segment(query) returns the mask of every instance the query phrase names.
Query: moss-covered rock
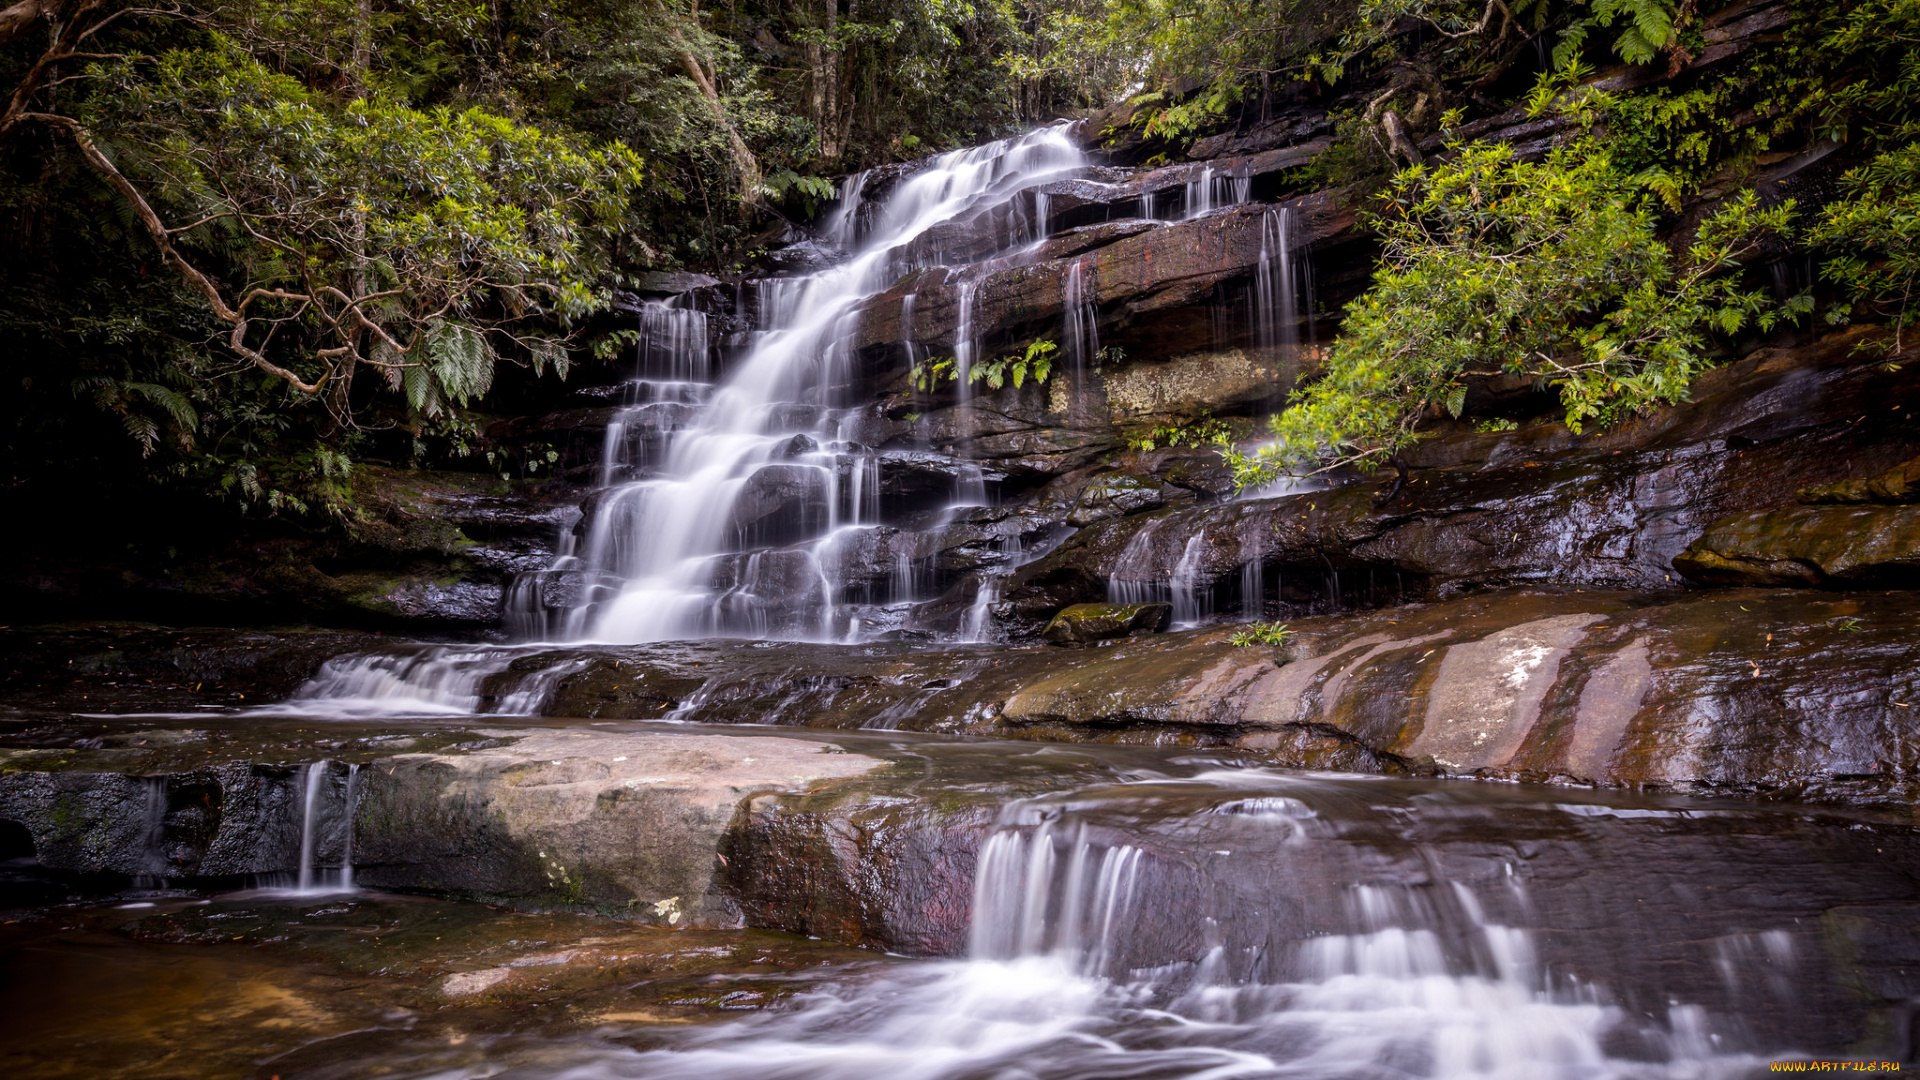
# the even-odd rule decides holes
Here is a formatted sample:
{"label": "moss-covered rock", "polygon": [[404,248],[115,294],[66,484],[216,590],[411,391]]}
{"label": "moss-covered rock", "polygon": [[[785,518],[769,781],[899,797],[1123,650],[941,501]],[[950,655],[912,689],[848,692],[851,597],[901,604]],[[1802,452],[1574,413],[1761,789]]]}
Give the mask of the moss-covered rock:
{"label": "moss-covered rock", "polygon": [[1805,488],[1796,494],[1800,502],[1808,504],[1842,504],[1875,503],[1900,504],[1920,502],[1920,458],[1914,458],[1878,475],[1861,479],[1853,479]]}
{"label": "moss-covered rock", "polygon": [[1041,634],[1048,641],[1062,645],[1083,644],[1145,632],[1150,633],[1164,629],[1171,621],[1171,606],[1164,603],[1139,604],[1081,604],[1069,606],[1056,614]]}

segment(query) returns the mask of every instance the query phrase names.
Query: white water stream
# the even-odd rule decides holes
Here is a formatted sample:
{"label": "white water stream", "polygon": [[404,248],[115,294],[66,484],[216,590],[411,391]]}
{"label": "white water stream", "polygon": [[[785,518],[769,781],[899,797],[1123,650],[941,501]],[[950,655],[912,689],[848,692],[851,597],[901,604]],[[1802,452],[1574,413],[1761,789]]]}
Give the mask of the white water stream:
{"label": "white water stream", "polygon": [[[1605,988],[1556,977],[1536,958],[1534,933],[1504,921],[1530,907],[1520,881],[1442,879],[1436,892],[1410,880],[1330,887],[1341,910],[1308,917],[1344,929],[1293,940],[1257,929],[1270,915],[1254,906],[1223,907],[1180,868],[1209,854],[1191,846],[1195,829],[1303,876],[1336,870],[1337,831],[1310,804],[1313,781],[1237,769],[1132,794],[1132,786],[1008,804],[977,858],[968,959],[890,965],[851,975],[739,1020],[655,1034],[667,1047],[635,1050],[611,1041],[555,1044],[503,1071],[469,1066],[411,1074],[445,1080],[491,1076],[577,1080],[1523,1080],[1733,1080],[1764,1068],[1764,1058],[1723,1047],[1725,1019],[1678,1001],[1649,1016],[1618,1005]],[[1101,821],[1211,788],[1220,791],[1211,805],[1123,834],[1169,845],[1158,852],[1105,834]],[[1793,945],[1781,934],[1750,949],[1722,949],[1730,984],[1793,972]]]}
{"label": "white water stream", "polygon": [[[846,260],[806,276],[753,282],[760,326],[751,346],[718,383],[704,383],[710,351],[702,315],[687,309],[648,309],[643,334],[647,347],[629,405],[609,430],[603,473],[607,488],[595,497],[579,548],[515,591],[512,615],[522,633],[554,640],[626,643],[713,637],[838,641],[860,638],[860,622],[844,602],[833,558],[846,532],[877,528],[879,474],[873,454],[844,434],[859,305],[931,259],[923,236],[960,215],[1029,202],[1026,189],[1084,166],[1084,157],[1060,127],[937,157],[899,182],[884,203],[863,214],[864,173],[847,181],[841,208],[822,230],[826,239],[849,251]],[[970,283],[961,278],[961,325],[953,348],[965,365],[973,345],[967,312]],[[985,490],[961,480],[954,493],[956,504],[984,502]],[[563,576],[574,591],[557,606],[543,577]],[[1011,239],[1024,243],[1034,230],[1020,226]]]}

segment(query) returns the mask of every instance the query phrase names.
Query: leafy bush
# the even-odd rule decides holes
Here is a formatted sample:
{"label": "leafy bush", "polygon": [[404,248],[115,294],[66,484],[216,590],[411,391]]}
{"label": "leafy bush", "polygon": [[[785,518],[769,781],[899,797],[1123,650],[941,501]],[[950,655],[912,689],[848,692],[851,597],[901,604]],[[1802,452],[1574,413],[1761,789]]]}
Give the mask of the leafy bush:
{"label": "leafy bush", "polygon": [[[1345,465],[1374,468],[1417,440],[1423,420],[1463,414],[1468,378],[1519,375],[1558,389],[1569,427],[1609,423],[1656,403],[1683,401],[1693,377],[1710,364],[1705,351],[1711,333],[1771,326],[1783,313],[1763,291],[1742,289],[1736,263],[1766,236],[1787,231],[1794,204],[1762,209],[1751,194],[1735,197],[1703,223],[1692,246],[1678,258],[1656,235],[1654,199],[1601,145],[1582,140],[1535,164],[1517,159],[1506,145],[1458,145],[1455,159],[1438,167],[1409,169],[1393,179],[1384,209],[1372,217],[1385,249],[1370,290],[1349,307],[1342,334],[1331,346],[1322,378],[1298,393],[1292,407],[1269,422],[1277,441],[1252,453],[1225,451],[1240,486],[1253,486],[1289,475]],[[1783,310],[1796,315],[1812,303],[1802,297]]]}

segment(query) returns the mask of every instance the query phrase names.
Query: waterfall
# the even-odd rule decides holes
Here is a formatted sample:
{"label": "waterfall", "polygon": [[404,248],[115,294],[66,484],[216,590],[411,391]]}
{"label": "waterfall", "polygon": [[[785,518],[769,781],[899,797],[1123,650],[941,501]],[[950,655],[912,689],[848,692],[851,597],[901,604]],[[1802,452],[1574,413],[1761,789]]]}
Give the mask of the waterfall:
{"label": "waterfall", "polygon": [[1263,549],[1259,535],[1260,519],[1254,515],[1245,515],[1242,519],[1239,531],[1239,557],[1243,560],[1240,581],[1241,614],[1247,621],[1257,621],[1263,618],[1265,586]]}
{"label": "waterfall", "polygon": [[323,760],[302,767],[302,818],[297,890],[302,893],[313,892],[315,879],[314,863],[316,844],[316,804],[331,761]]}
{"label": "waterfall", "polygon": [[1251,309],[1252,337],[1261,360],[1271,366],[1297,372],[1300,316],[1296,291],[1293,253],[1290,248],[1290,209],[1280,207],[1268,209],[1262,216],[1260,248],[1254,282],[1254,302]]}
{"label": "waterfall", "polygon": [[871,170],[862,170],[844,179],[839,194],[839,207],[821,229],[823,237],[841,249],[850,248],[858,241],[858,226],[864,190],[866,184],[871,175]]}
{"label": "waterfall", "polygon": [[1214,194],[1215,171],[1212,165],[1208,164],[1201,167],[1197,177],[1187,182],[1185,186],[1186,218],[1190,219],[1206,215],[1214,210]]}
{"label": "waterfall", "polygon": [[145,776],[137,778],[142,790],[142,822],[143,830],[138,849],[149,872],[133,875],[136,888],[162,888],[171,866],[166,847],[166,818],[169,807],[167,776]]}
{"label": "waterfall", "polygon": [[961,642],[978,643],[986,640],[987,630],[991,606],[998,601],[1003,581],[1001,576],[983,574],[976,585],[975,597],[962,618],[958,637]]}
{"label": "waterfall", "polygon": [[1089,841],[1083,827],[1066,844],[1064,865],[1056,846],[1061,839],[1049,822],[1029,833],[1005,829],[992,835],[984,845],[977,864],[969,955],[978,960],[1002,960],[1051,954],[1081,973],[1096,976],[1106,975],[1116,930],[1124,930],[1133,902],[1141,852],[1130,846],[1099,847]]}
{"label": "waterfall", "polygon": [[346,791],[344,821],[344,841],[340,882],[342,890],[354,890],[353,841],[355,816],[357,811],[361,765],[349,764]]}
{"label": "waterfall", "polygon": [[[695,636],[766,636],[822,640],[840,623],[830,576],[821,573],[814,552],[842,525],[867,523],[877,511],[878,472],[840,431],[849,407],[857,305],[936,256],[919,239],[965,212],[1027,200],[1030,188],[1083,166],[1084,158],[1059,126],[982,147],[940,155],[896,183],[885,203],[863,202],[866,173],[844,181],[840,205],[820,229],[822,239],[847,253],[843,261],[803,277],[752,282],[758,325],[746,350],[723,378],[713,381],[704,323],[691,308],[669,304],[646,308],[642,378],[681,380],[698,389],[649,389],[649,405],[673,406],[650,418],[622,414],[609,430],[604,489],[590,501],[579,550],[542,573],[569,584],[514,590],[516,610],[536,602],[564,612],[562,618],[517,620],[561,639],[636,642]],[[973,390],[966,374],[977,360],[971,308],[977,281],[957,269],[951,273],[960,323],[953,346],[961,378],[954,387],[963,403]],[[955,502],[984,503],[987,494],[977,469],[957,480]],[[626,449],[643,429],[649,457]]]}
{"label": "waterfall", "polygon": [[705,313],[687,306],[683,295],[668,301],[650,301],[643,304],[640,315],[637,383],[643,386],[659,386],[676,396],[687,393],[687,388],[706,383],[711,379],[708,321]]}
{"label": "waterfall", "polygon": [[[324,759],[301,766],[294,774],[292,786],[297,797],[300,836],[298,862],[291,895],[298,896],[354,891],[353,842],[354,820],[360,795],[361,771],[359,765],[348,765],[343,793],[336,799],[329,799],[334,762]],[[335,872],[322,865],[330,851],[338,851],[339,867]]]}
{"label": "waterfall", "polygon": [[1172,604],[1172,621],[1176,628],[1189,628],[1197,625],[1212,612],[1213,605],[1210,583],[1201,581],[1201,565],[1206,549],[1206,531],[1204,527],[1187,539],[1181,556],[1169,581],[1169,591]]}
{"label": "waterfall", "polygon": [[1085,373],[1095,360],[1099,352],[1097,283],[1089,282],[1091,258],[1080,258],[1069,263],[1062,279],[1063,303],[1063,337],[1073,374],[1072,392],[1077,399],[1085,382]]}

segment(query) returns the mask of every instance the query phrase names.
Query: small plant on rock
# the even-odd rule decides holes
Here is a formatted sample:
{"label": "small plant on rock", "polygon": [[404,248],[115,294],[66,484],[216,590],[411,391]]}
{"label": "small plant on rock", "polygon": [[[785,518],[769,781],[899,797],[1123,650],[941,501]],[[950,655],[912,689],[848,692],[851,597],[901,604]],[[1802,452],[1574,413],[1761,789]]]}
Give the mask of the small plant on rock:
{"label": "small plant on rock", "polygon": [[1295,633],[1285,623],[1273,622],[1269,623],[1255,622],[1236,632],[1229,640],[1232,645],[1239,647],[1262,646],[1285,646],[1295,637]]}
{"label": "small plant on rock", "polygon": [[[1057,345],[1048,338],[1030,343],[1022,354],[971,364],[967,372],[967,380],[970,384],[985,381],[992,390],[1000,390],[1009,379],[1017,389],[1030,378],[1037,383],[1045,382],[1050,376],[1053,363],[1051,354],[1057,351]],[[942,381],[959,381],[961,375],[956,358],[930,358],[927,362],[914,365],[909,372],[909,382],[917,391],[930,392]]]}

